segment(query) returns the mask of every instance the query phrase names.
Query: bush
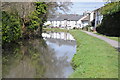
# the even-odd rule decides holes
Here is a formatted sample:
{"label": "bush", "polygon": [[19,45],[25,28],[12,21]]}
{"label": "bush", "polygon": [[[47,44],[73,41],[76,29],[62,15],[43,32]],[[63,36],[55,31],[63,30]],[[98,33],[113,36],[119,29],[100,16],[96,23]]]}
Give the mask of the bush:
{"label": "bush", "polygon": [[73,29],[78,29],[75,27],[73,27]]}
{"label": "bush", "polygon": [[91,27],[91,25],[87,25],[84,27]]}
{"label": "bush", "polygon": [[8,12],[3,11],[2,14],[2,42],[4,43],[8,43],[16,40],[19,39],[20,35],[21,37],[21,32],[20,21],[19,16],[18,18],[17,14],[13,14],[9,13],[8,15]]}
{"label": "bush", "polygon": [[82,28],[82,30],[91,31],[90,29],[91,25],[86,25],[86,26]]}
{"label": "bush", "polygon": [[101,25],[99,25],[96,29],[97,32],[108,36],[114,36],[119,37],[120,35],[120,11],[113,14],[105,15],[104,15]]}

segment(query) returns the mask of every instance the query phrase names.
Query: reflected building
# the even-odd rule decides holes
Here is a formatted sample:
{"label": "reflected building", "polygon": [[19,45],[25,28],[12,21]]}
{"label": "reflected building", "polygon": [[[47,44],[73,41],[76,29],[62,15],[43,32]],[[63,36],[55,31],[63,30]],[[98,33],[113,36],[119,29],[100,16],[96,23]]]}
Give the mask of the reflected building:
{"label": "reflected building", "polygon": [[49,33],[42,33],[42,35],[44,38],[48,38],[59,39],[66,40],[75,41],[74,37],[69,33],[61,32],[51,32]]}

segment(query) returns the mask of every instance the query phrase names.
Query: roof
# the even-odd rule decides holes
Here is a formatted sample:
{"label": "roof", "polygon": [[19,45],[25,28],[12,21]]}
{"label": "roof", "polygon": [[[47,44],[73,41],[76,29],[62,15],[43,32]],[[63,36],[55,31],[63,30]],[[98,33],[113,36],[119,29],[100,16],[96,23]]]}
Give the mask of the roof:
{"label": "roof", "polygon": [[89,20],[89,16],[85,16],[82,20],[83,21],[88,21]]}
{"label": "roof", "polygon": [[83,15],[71,14],[63,14],[61,15],[56,16],[53,18],[49,18],[48,21],[62,21],[66,19],[69,20],[73,21],[77,21],[83,17]]}

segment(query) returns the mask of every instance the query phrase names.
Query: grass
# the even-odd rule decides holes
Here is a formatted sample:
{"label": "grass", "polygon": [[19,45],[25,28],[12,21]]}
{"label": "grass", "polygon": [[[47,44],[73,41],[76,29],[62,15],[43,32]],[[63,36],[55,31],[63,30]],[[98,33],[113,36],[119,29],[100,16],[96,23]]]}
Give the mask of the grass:
{"label": "grass", "polygon": [[69,30],[65,29],[53,28],[43,28],[43,31],[47,31],[60,32],[67,32]]}
{"label": "grass", "polygon": [[118,38],[120,37],[113,37],[100,34],[96,32],[94,34],[100,35],[108,38],[116,41],[120,42]]}
{"label": "grass", "polygon": [[101,40],[91,36],[85,33],[78,30],[74,30],[70,31],[70,32],[75,38],[77,42],[77,51],[72,60],[72,64],[73,64],[75,70],[71,76],[69,77],[72,78],[118,78],[118,52],[111,46],[105,42]]}

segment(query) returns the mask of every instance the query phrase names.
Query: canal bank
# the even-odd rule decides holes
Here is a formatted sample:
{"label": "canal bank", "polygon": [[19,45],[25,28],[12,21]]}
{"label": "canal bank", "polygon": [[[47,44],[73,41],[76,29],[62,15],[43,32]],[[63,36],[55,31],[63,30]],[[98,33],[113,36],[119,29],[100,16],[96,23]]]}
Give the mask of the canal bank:
{"label": "canal bank", "polygon": [[110,45],[104,41],[89,35],[79,30],[70,30],[58,29],[54,28],[56,29],[46,29],[47,31],[51,31],[58,32],[62,31],[71,33],[74,38],[75,38],[77,46],[77,49],[75,54],[73,58],[72,59],[71,63],[73,66],[74,72],[68,77],[73,78],[118,78],[118,50],[114,48]]}
{"label": "canal bank", "polygon": [[118,51],[115,49],[110,45],[106,43],[106,42],[99,39],[91,36],[85,33],[80,31],[81,30],[70,30],[70,32],[74,37],[76,39],[77,45],[77,50],[72,60],[73,68],[75,69],[73,73],[70,77],[71,78],[118,78]]}

